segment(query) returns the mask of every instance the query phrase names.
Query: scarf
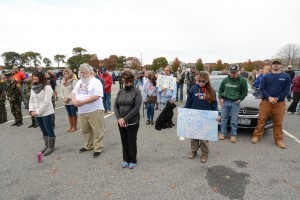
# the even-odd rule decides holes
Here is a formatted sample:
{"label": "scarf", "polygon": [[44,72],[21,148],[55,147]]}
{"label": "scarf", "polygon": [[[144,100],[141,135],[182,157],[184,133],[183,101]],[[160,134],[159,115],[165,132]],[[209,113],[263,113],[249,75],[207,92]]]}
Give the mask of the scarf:
{"label": "scarf", "polygon": [[39,93],[40,93],[43,88],[42,89],[43,85],[41,84],[37,84],[39,85],[32,85],[31,89],[35,92],[34,93],[38,94]]}
{"label": "scarf", "polygon": [[70,85],[74,79],[72,78],[68,79],[64,79],[63,85],[66,87]]}

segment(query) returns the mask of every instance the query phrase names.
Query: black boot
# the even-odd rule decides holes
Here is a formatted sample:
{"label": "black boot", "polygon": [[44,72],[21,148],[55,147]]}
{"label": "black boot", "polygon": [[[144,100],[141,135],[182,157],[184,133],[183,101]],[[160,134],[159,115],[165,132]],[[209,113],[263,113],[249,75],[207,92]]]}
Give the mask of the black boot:
{"label": "black boot", "polygon": [[0,124],[7,122],[7,118],[6,120],[2,120],[1,119]]}
{"label": "black boot", "polygon": [[23,123],[20,119],[17,124],[17,127],[21,126],[22,124],[23,126]]}
{"label": "black boot", "polygon": [[18,123],[16,120],[15,123],[11,124],[11,126],[16,126]]}
{"label": "black boot", "polygon": [[27,127],[30,128],[31,128],[35,126],[35,118],[31,116],[32,122],[30,126]]}

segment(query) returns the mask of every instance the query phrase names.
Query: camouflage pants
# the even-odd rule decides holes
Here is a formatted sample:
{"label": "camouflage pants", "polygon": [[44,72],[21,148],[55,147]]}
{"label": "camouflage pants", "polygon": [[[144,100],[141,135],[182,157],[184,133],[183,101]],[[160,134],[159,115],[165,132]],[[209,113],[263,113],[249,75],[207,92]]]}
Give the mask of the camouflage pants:
{"label": "camouflage pants", "polygon": [[11,112],[14,117],[16,122],[21,121],[22,121],[22,117],[21,104],[21,99],[16,99],[18,100],[10,100],[10,102]]}
{"label": "camouflage pants", "polygon": [[25,107],[26,108],[30,107],[29,106],[29,99],[27,97],[26,90],[26,86],[24,86],[26,85],[22,86],[21,97]]}
{"label": "camouflage pants", "polygon": [[5,105],[5,100],[0,100],[0,121],[7,121],[7,111]]}

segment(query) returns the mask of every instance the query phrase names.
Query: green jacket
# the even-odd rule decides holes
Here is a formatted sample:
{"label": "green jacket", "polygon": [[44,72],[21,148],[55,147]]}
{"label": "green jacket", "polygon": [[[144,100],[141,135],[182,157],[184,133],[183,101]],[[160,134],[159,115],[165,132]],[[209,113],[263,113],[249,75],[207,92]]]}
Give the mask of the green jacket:
{"label": "green jacket", "polygon": [[230,75],[224,79],[223,80],[219,89],[219,93],[218,97],[219,99],[226,98],[224,99],[238,100],[242,101],[247,96],[248,92],[248,88],[246,80],[240,75],[239,74],[237,78],[231,78]]}
{"label": "green jacket", "polygon": [[13,101],[21,99],[21,84],[15,80],[14,79],[12,80],[7,80],[6,85],[7,83],[7,95],[8,99]]}

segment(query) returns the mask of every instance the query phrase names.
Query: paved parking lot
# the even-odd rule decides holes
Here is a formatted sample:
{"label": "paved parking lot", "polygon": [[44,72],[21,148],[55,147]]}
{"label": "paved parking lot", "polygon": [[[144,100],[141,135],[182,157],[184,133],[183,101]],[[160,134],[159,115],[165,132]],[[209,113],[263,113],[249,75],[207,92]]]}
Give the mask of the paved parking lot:
{"label": "paved parking lot", "polygon": [[[299,122],[300,116],[292,115],[285,115],[284,129],[290,136],[285,135],[285,142],[288,147],[284,150],[280,149],[273,143],[272,130],[267,130],[262,140],[256,146],[250,142],[253,130],[238,130],[238,141],[235,145],[228,140],[210,143],[210,151],[208,162],[204,164],[200,163],[199,155],[193,160],[188,160],[189,148],[189,139],[182,141],[176,136],[176,127],[160,131],[156,131],[153,126],[145,124],[146,119],[142,118],[138,136],[138,167],[133,170],[120,168],[120,164],[122,160],[121,143],[115,117],[115,115],[106,115],[105,149],[99,158],[92,158],[92,152],[78,153],[83,144],[83,139],[79,130],[74,133],[67,133],[67,115],[61,100],[57,101],[55,134],[57,135],[55,152],[51,155],[43,158],[43,162],[39,165],[36,161],[36,153],[42,146],[43,142],[39,128],[27,128],[31,121],[29,117],[25,117],[23,127],[10,127],[11,122],[0,125],[0,144],[1,148],[0,165],[0,199],[21,199],[25,200],[44,199],[170,199],[264,199],[299,199],[300,193],[300,144],[296,138],[300,139]],[[113,85],[112,103],[114,100],[118,85]],[[156,117],[159,111],[154,111]],[[12,120],[10,113],[8,118]],[[176,122],[176,115],[173,121]],[[26,114],[25,109],[22,114]]]}

